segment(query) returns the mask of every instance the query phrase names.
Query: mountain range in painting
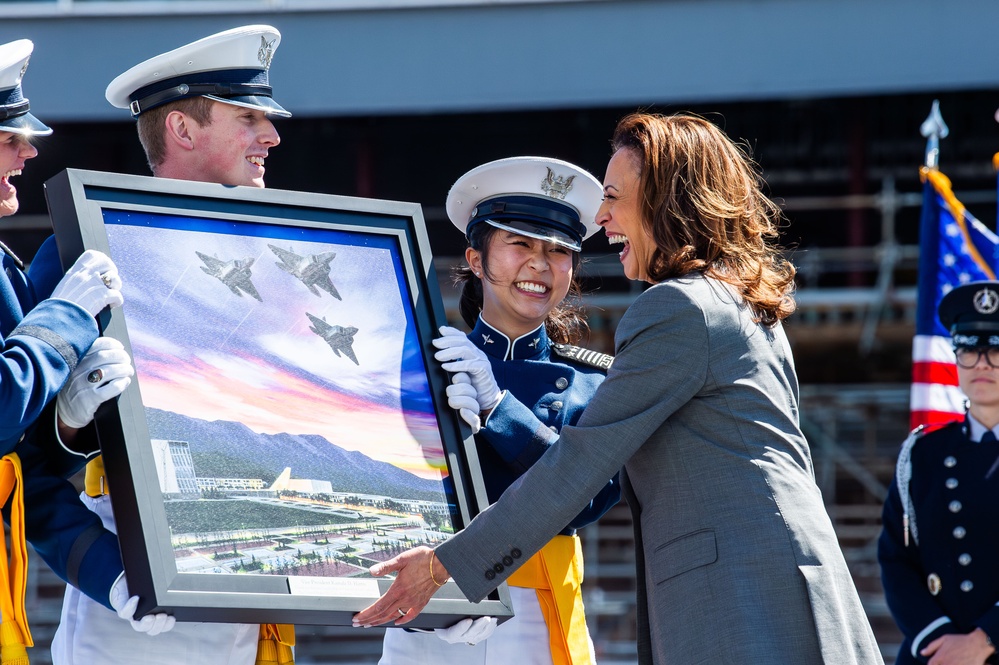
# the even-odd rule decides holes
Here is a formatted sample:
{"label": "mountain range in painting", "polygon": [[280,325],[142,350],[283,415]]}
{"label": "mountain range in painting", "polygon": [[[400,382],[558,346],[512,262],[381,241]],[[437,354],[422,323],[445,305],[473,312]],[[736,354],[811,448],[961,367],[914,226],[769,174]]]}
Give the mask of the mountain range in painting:
{"label": "mountain range in painting", "polygon": [[162,410],[145,408],[150,438],[188,442],[197,477],[262,479],[269,486],[286,467],[290,467],[294,478],[330,481],[333,491],[380,495],[404,499],[419,499],[446,503],[441,482],[422,478],[387,463],[376,461],[359,452],[346,450],[319,435],[258,434],[239,422],[201,420]]}

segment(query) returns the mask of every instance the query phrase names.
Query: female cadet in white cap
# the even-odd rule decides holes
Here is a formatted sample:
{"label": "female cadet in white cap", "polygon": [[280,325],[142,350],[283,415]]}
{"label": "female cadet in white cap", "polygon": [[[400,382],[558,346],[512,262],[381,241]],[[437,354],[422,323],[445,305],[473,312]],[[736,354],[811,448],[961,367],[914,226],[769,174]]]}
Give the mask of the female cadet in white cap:
{"label": "female cadet in white cap", "polygon": [[956,359],[958,383],[970,406],[964,419],[939,427],[919,427],[904,441],[883,513],[883,531],[877,548],[886,600],[895,620],[905,637],[895,662],[901,665],[927,662],[972,665],[996,662],[994,640],[999,639],[999,572],[994,564],[999,556],[999,444],[995,435],[999,430],[999,282],[975,282],[952,289],[940,302],[939,319],[951,336]]}
{"label": "female cadet in white cap", "polygon": [[[129,357],[117,340],[99,337],[95,316],[104,309],[122,304],[121,281],[110,257],[95,251],[84,252],[64,276],[55,252],[40,251],[27,275],[22,263],[6,245],[0,243],[2,270],[0,274],[0,396],[0,455],[17,451],[17,457],[6,457],[0,467],[0,483],[7,484],[15,467],[23,463],[24,524],[18,524],[18,509],[13,510],[11,539],[14,550],[23,546],[23,526],[28,539],[63,579],[69,579],[67,560],[58,549],[59,542],[71,546],[94,522],[74,521],[50,514],[53,496],[60,486],[72,496],[72,486],[50,472],[36,444],[39,438],[76,437],[77,431],[90,423],[99,404],[120,394],[129,383],[133,371]],[[20,206],[12,180],[38,152],[31,139],[52,134],[52,130],[32,115],[20,84],[34,46],[28,39],[0,45],[0,217],[14,214]],[[14,624],[22,644],[31,642],[23,617],[23,598],[3,598],[1,603],[4,625]],[[9,653],[10,627],[0,631],[4,662],[15,656]],[[113,545],[113,539],[91,534],[90,544]],[[96,576],[82,581],[84,587],[100,586]],[[10,572],[12,579],[19,575],[13,563]],[[10,502],[17,506],[17,493]]]}
{"label": "female cadet in white cap", "polygon": [[[453,186],[446,201],[449,218],[467,236],[466,265],[456,270],[456,280],[461,286],[460,311],[471,332],[467,335],[453,328],[442,328],[443,337],[435,340],[439,356],[464,359],[455,370],[465,374],[468,382],[449,387],[449,401],[473,427],[489,500],[493,501],[546,451],[550,443],[529,429],[539,421],[556,431],[575,422],[603,379],[611,357],[573,346],[586,327],[581,312],[566,296],[579,293],[576,278],[581,240],[598,230],[593,220],[601,198],[601,185],[592,175],[565,161],[537,157],[514,157],[484,164],[463,175]],[[435,634],[390,629],[385,635],[382,665],[515,663],[519,665],[593,663],[593,649],[586,627],[581,595],[582,558],[576,529],[596,520],[619,500],[620,492],[616,477],[544,548],[509,579],[515,617],[497,627],[493,618],[467,619]],[[497,402],[485,422],[480,424],[473,383],[485,375],[496,376],[489,389]],[[518,438],[509,433],[524,430]]]}

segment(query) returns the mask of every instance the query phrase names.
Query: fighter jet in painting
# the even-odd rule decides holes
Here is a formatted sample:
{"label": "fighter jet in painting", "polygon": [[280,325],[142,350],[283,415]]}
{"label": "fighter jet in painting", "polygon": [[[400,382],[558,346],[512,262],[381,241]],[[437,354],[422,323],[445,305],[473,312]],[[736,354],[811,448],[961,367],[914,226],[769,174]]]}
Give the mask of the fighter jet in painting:
{"label": "fighter jet in painting", "polygon": [[251,282],[251,267],[255,261],[253,257],[224,261],[196,251],[196,253],[205,265],[200,268],[205,273],[218,279],[230,289],[236,295],[242,297],[244,292],[261,302],[261,297]]}
{"label": "fighter jet in painting", "polygon": [[313,324],[309,329],[316,334],[322,337],[330,346],[338,358],[341,352],[357,365],[360,365],[352,349],[354,335],[359,331],[356,327],[346,327],[328,324],[324,318],[320,319],[307,312],[306,314]]}
{"label": "fighter jet in painting", "polygon": [[320,296],[319,289],[325,291],[338,300],[342,299],[330,278],[330,263],[336,255],[333,251],[307,256],[301,256],[290,250],[285,250],[274,245],[268,244],[269,248],[277,255],[280,261],[275,263],[279,268],[297,278],[316,296]]}

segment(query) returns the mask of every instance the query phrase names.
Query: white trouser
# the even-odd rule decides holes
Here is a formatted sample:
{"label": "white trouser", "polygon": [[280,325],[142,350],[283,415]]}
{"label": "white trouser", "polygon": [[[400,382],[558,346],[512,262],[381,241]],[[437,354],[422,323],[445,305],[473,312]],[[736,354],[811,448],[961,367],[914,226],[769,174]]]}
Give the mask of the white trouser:
{"label": "white trouser", "polygon": [[[60,622],[51,645],[53,665],[122,665],[134,663],[138,665],[190,665],[204,663],[214,665],[253,665],[256,655],[259,625],[179,622],[171,631],[153,637],[134,631],[128,622],[118,617],[116,613],[87,597],[74,587],[67,585]],[[83,493],[80,498],[91,510],[100,516],[106,528],[116,533],[109,496],[93,498]]]}
{"label": "white trouser", "polygon": [[396,628],[387,629],[383,642],[383,653],[378,665],[552,665],[548,629],[541,611],[536,590],[527,588],[509,587],[514,617],[500,625],[488,639],[473,646],[462,643],[452,644],[445,642],[434,634],[409,632]]}

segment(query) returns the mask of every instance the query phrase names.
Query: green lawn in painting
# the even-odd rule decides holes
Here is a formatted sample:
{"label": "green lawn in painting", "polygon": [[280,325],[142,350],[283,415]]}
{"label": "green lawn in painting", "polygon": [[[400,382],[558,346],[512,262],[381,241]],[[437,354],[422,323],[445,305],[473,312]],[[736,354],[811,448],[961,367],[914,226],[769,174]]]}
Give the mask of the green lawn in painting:
{"label": "green lawn in painting", "polygon": [[168,501],[164,503],[168,522],[174,534],[257,529],[344,523],[356,521],[341,515],[266,504],[243,500],[198,500],[194,501]]}

